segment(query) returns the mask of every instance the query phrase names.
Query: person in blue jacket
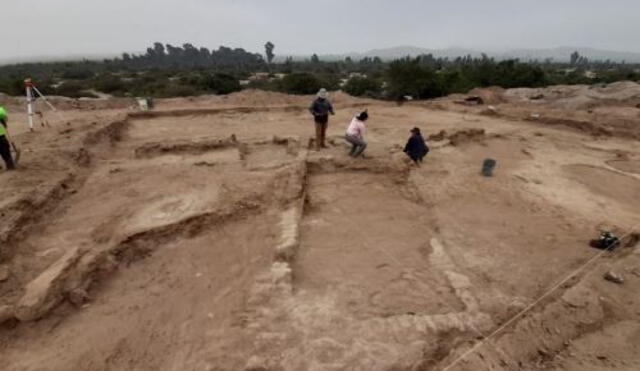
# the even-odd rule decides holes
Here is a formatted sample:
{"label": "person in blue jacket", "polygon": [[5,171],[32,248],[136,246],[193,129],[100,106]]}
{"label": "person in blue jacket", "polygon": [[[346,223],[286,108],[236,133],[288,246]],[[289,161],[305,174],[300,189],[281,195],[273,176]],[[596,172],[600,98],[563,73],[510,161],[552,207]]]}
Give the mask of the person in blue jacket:
{"label": "person in blue jacket", "polygon": [[429,151],[429,149],[425,142],[423,137],[419,128],[415,127],[410,131],[411,135],[406,144],[404,148],[404,152],[417,164],[421,163],[423,159]]}
{"label": "person in blue jacket", "polygon": [[314,118],[316,138],[315,141],[316,150],[322,148],[326,148],[325,140],[329,119],[329,114],[334,115],[334,110],[332,105],[328,98],[328,93],[326,89],[322,88],[317,95],[317,99],[314,100],[309,109]]}

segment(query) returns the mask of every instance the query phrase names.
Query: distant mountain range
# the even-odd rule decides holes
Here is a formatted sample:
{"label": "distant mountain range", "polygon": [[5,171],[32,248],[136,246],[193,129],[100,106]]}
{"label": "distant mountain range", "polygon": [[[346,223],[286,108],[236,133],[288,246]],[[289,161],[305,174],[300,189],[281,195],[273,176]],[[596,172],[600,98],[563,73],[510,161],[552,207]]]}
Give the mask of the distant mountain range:
{"label": "distant mountain range", "polygon": [[[572,53],[576,51],[581,55],[586,57],[591,60],[610,60],[616,62],[640,63],[640,53],[603,50],[585,47],[562,47],[543,49],[514,49],[502,51],[485,52],[478,50],[459,48],[433,49],[423,48],[411,46],[399,46],[397,47],[371,50],[363,53],[349,53],[337,55],[320,55],[320,60],[333,60],[342,59],[349,57],[356,60],[366,57],[379,57],[384,60],[391,60],[409,56],[413,57],[425,54],[431,54],[435,57],[449,58],[452,59],[458,57],[469,55],[473,57],[480,57],[483,53],[490,57],[500,60],[509,59],[519,59],[524,61],[533,60],[543,61],[546,59],[552,59],[557,62],[568,62]],[[309,56],[294,56],[294,59],[305,59]]]}
{"label": "distant mountain range", "polygon": [[107,58],[113,58],[122,55],[108,54],[71,54],[67,55],[46,55],[26,57],[15,57],[0,59],[0,65],[5,65],[23,63],[43,63],[56,62],[79,61],[85,60],[94,61],[101,61]]}
{"label": "distant mountain range", "polygon": [[[640,53],[604,50],[586,47],[563,47],[540,49],[513,49],[501,51],[492,51],[484,52],[480,50],[460,48],[431,49],[412,46],[400,46],[388,48],[374,49],[362,53],[354,52],[341,54],[319,55],[320,60],[342,60],[348,57],[357,60],[366,57],[379,57],[384,60],[391,60],[409,56],[413,57],[425,54],[431,54],[435,57],[439,57],[452,59],[468,55],[479,58],[483,53],[498,60],[511,59],[519,59],[524,61],[533,60],[543,61],[548,58],[558,62],[569,62],[571,54],[575,51],[591,60],[610,60],[615,62],[640,63]],[[45,62],[83,60],[101,60],[105,58],[112,58],[117,55],[68,55],[66,56],[47,56],[0,59],[0,65],[25,62]],[[276,56],[275,62],[283,62],[285,58],[290,56],[295,60],[302,60],[309,59],[310,55],[294,55],[280,54]]]}

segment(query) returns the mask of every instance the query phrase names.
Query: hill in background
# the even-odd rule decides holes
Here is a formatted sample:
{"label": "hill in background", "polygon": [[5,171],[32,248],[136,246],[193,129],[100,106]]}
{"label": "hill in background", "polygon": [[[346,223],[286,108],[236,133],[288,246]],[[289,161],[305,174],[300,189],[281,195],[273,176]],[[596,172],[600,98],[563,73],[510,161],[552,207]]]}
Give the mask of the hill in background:
{"label": "hill in background", "polygon": [[[350,57],[355,60],[367,57],[379,57],[384,60],[391,60],[401,58],[408,56],[414,57],[420,55],[431,54],[437,58],[447,58],[454,59],[458,57],[470,55],[473,57],[480,57],[483,53],[498,60],[513,59],[519,59],[524,61],[533,60],[543,61],[546,59],[552,59],[556,62],[568,62],[572,53],[576,51],[581,55],[591,60],[634,63],[640,63],[640,53],[604,50],[585,47],[563,47],[540,49],[512,49],[501,51],[486,52],[479,50],[453,47],[442,49],[433,49],[410,46],[400,46],[396,47],[375,49],[360,53],[352,53],[325,55],[319,57],[324,60],[338,60]],[[292,57],[295,59],[304,59],[309,57],[300,55]]]}

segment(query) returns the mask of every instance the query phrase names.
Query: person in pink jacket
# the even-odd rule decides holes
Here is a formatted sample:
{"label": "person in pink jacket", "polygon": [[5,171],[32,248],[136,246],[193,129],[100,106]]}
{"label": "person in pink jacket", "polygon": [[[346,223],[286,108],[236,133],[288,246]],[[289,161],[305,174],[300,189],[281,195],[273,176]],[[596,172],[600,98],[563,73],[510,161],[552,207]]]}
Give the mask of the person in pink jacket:
{"label": "person in pink jacket", "polygon": [[347,129],[345,138],[348,142],[352,144],[352,148],[349,155],[353,157],[357,157],[361,155],[367,147],[367,143],[364,139],[365,129],[366,131],[365,124],[368,118],[368,112],[365,110],[358,115],[353,118]]}

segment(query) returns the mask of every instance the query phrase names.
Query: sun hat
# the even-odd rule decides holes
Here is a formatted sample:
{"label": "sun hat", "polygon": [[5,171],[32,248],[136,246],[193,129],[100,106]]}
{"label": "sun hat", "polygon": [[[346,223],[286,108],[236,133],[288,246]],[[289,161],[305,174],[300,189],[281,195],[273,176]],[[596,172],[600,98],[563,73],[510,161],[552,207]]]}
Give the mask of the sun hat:
{"label": "sun hat", "polygon": [[326,89],[324,88],[322,88],[318,91],[317,96],[320,98],[326,99],[328,97],[328,93]]}

